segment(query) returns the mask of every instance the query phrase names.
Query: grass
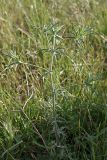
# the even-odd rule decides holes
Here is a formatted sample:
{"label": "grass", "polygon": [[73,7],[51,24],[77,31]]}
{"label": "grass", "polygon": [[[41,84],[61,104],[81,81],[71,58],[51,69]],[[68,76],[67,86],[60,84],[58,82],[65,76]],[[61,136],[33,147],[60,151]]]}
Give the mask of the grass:
{"label": "grass", "polygon": [[1,3],[0,8],[0,159],[3,160],[106,160],[107,156],[107,37],[107,12],[106,10],[107,4],[106,0],[101,1],[93,0],[22,0],[23,1],[15,0],[0,0]]}

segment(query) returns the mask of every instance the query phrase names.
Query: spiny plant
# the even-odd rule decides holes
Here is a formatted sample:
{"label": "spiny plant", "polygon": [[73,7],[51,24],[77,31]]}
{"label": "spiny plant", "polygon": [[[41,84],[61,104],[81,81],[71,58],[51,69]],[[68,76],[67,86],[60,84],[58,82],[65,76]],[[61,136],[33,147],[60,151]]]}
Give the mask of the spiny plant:
{"label": "spiny plant", "polygon": [[107,156],[106,147],[107,149],[107,126],[107,88],[106,53],[106,20],[107,16],[105,6],[107,5],[105,1],[103,2],[93,0],[80,0],[76,1],[72,0],[45,0],[25,0],[19,1],[9,0],[8,2],[1,0],[0,13],[0,158],[3,160],[28,160],[49,160],[104,160]]}

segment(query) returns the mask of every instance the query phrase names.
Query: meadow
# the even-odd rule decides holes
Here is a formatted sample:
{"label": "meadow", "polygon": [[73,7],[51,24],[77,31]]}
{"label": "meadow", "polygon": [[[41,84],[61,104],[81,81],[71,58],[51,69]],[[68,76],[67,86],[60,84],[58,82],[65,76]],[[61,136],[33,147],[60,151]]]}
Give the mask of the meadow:
{"label": "meadow", "polygon": [[0,160],[107,160],[107,1],[105,0],[0,0]]}

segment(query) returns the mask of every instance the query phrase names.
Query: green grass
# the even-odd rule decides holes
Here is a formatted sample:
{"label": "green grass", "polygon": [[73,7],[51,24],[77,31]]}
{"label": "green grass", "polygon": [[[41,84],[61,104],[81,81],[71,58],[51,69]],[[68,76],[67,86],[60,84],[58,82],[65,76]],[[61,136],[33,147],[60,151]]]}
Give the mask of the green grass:
{"label": "green grass", "polygon": [[107,37],[107,4],[106,0],[23,0],[0,0],[0,83],[0,159],[4,160],[107,160]]}

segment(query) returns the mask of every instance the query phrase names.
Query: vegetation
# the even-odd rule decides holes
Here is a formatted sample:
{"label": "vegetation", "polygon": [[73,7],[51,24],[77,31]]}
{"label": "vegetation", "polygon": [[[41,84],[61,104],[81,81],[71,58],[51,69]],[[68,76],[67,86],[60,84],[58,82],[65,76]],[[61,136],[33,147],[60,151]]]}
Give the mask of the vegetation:
{"label": "vegetation", "polygon": [[106,0],[23,0],[0,0],[0,83],[0,159],[3,160],[106,160],[107,156],[107,37],[107,4]]}

